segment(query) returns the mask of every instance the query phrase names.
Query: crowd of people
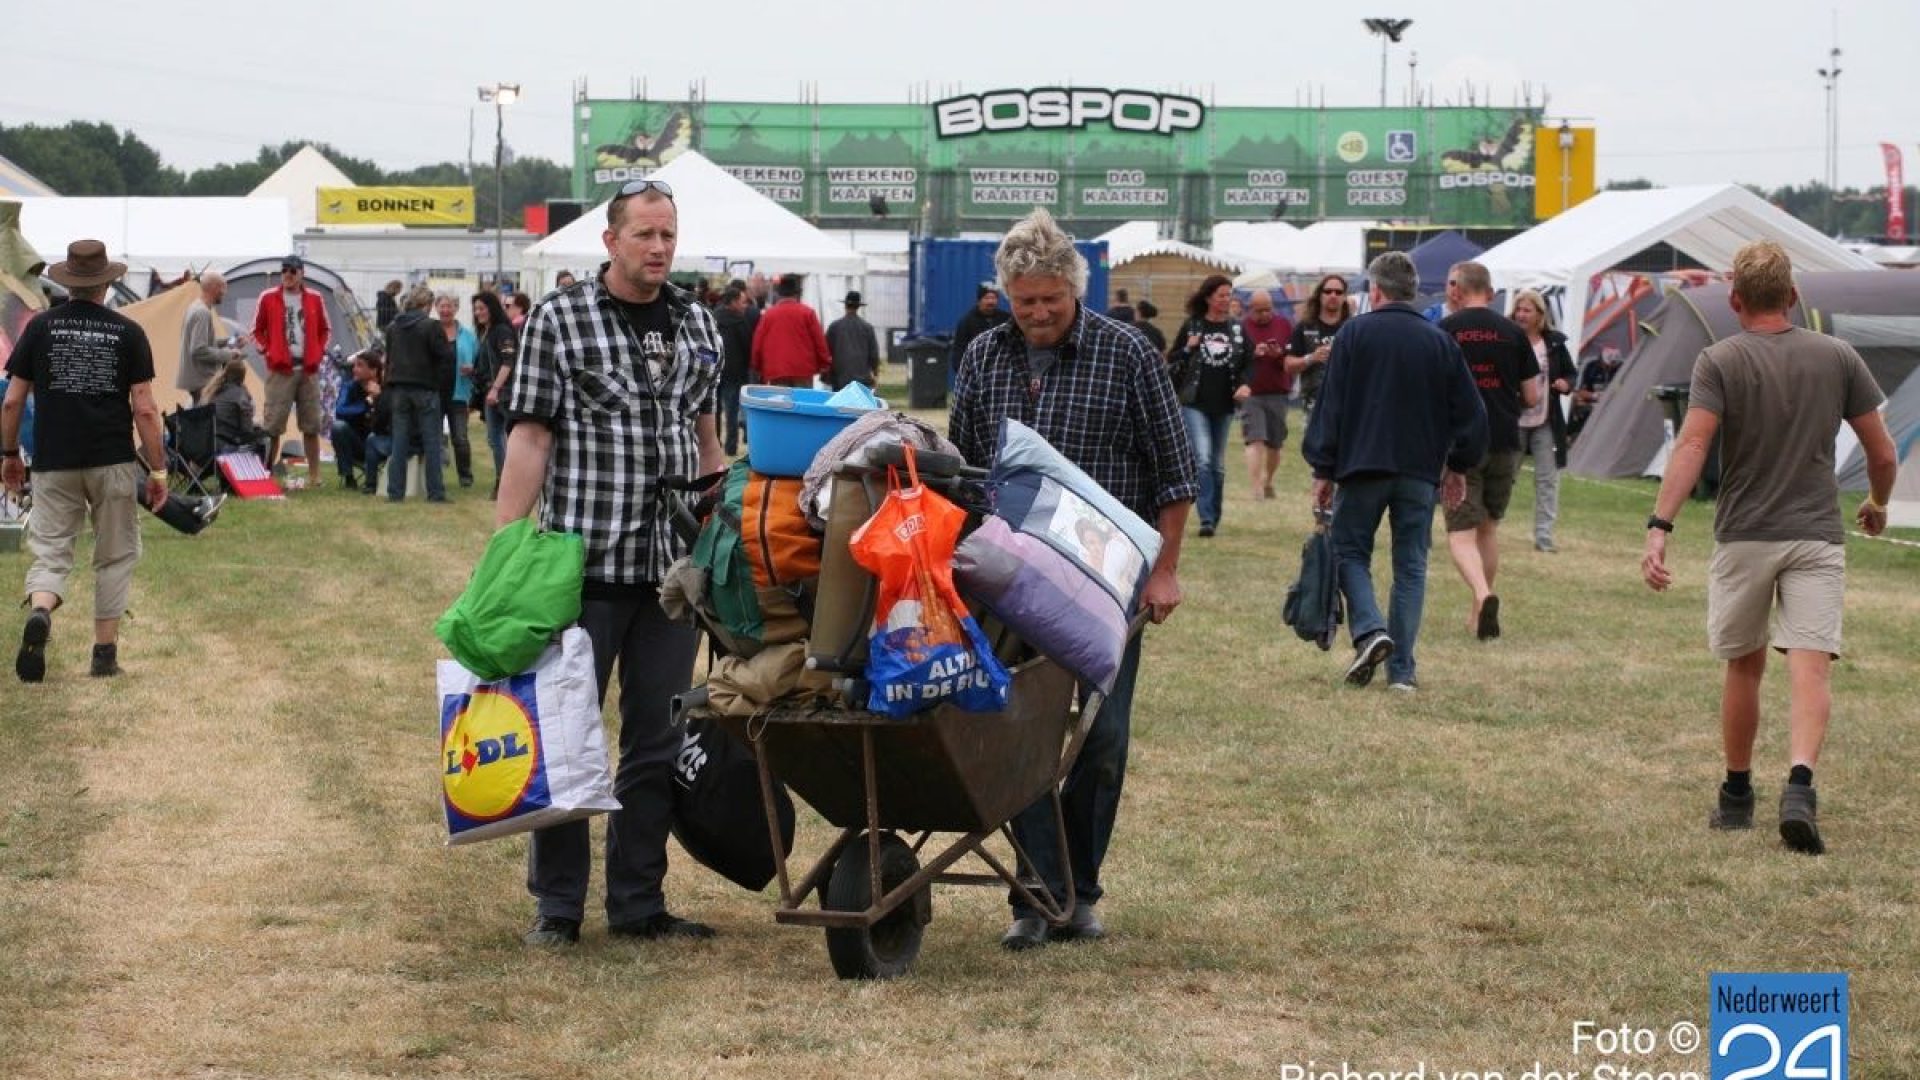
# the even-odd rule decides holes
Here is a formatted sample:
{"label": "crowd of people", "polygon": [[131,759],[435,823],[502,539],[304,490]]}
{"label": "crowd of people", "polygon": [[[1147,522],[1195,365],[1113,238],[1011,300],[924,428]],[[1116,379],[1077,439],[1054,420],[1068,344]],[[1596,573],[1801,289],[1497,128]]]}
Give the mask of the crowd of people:
{"label": "crowd of people", "polygon": [[[1291,411],[1302,410],[1313,507],[1327,517],[1354,648],[1344,680],[1365,687],[1383,664],[1393,689],[1413,693],[1433,514],[1443,508],[1450,554],[1471,594],[1467,631],[1486,641],[1500,636],[1497,535],[1524,452],[1536,461],[1536,548],[1553,550],[1553,471],[1565,444],[1555,396],[1597,393],[1602,385],[1574,372],[1539,294],[1516,294],[1512,320],[1494,311],[1486,268],[1468,261],[1450,269],[1445,317],[1434,323],[1416,308],[1412,260],[1388,251],[1367,268],[1368,311],[1354,315],[1344,277],[1321,278],[1291,321],[1262,293],[1238,314],[1230,280],[1210,277],[1189,297],[1184,322],[1164,347],[1148,332],[1155,310],[1125,297],[1106,315],[1086,308],[1087,263],[1048,212],[1038,209],[1010,230],[995,255],[996,288],[983,288],[960,330],[948,436],[971,464],[990,464],[1003,418],[1019,419],[1160,534],[1161,548],[1144,581],[1142,614],[1162,623],[1183,603],[1179,564],[1190,514],[1204,539],[1221,529],[1230,420],[1239,412],[1253,497],[1272,498]],[[686,543],[655,523],[664,478],[716,474],[732,453],[738,419],[722,405],[744,384],[872,383],[880,352],[856,291],[830,328],[802,300],[799,278],[736,280],[702,297],[667,282],[678,237],[678,205],[663,183],[631,181],[606,207],[608,264],[514,313],[489,291],[467,298],[471,328],[456,319],[460,298],[421,287],[384,291],[382,341],[355,354],[328,407],[341,482],[404,500],[406,461],[420,454],[428,502],[446,501],[445,430],[458,483],[475,483],[466,429],[480,411],[496,467],[495,524],[538,513],[541,526],[582,536],[586,559],[580,624],[593,640],[600,693],[619,676],[618,758],[604,860],[608,933],[646,939],[712,937],[712,928],[671,912],[664,893],[675,737],[670,705],[694,666],[695,630],[664,616],[658,590]],[[1710,644],[1726,662],[1726,775],[1709,824],[1720,830],[1752,825],[1751,756],[1767,645],[1785,650],[1793,689],[1792,764],[1780,808],[1782,838],[1797,851],[1820,852],[1811,774],[1827,724],[1829,662],[1839,651],[1842,546],[1831,457],[1833,428],[1851,423],[1868,457],[1871,491],[1858,522],[1877,535],[1894,479],[1894,457],[1871,376],[1850,346],[1791,325],[1792,287],[1784,252],[1763,242],[1735,259],[1733,302],[1744,332],[1709,349],[1696,373],[1692,406],[1648,525],[1643,577],[1656,591],[1669,585],[1664,543],[1716,430],[1726,437],[1709,602]],[[75,301],[34,319],[11,358],[0,436],[7,489],[21,485],[20,430],[25,396],[38,387],[42,424],[18,678],[38,682],[81,522],[91,513],[96,540],[94,675],[117,673],[116,635],[140,547],[133,498],[156,506],[168,492],[150,350],[140,327],[99,303],[120,272],[97,242],[78,242],[49,274],[73,290]],[[1060,792],[1012,821],[1032,876],[1076,905],[1051,922],[1017,889],[1002,944],[1013,950],[1104,937],[1102,869],[1121,799],[1142,638],[1136,635]],[[268,367],[265,424],[256,424],[246,362],[194,311],[187,320],[181,387],[216,409],[221,442],[274,453],[287,420],[317,446],[328,329],[297,257],[288,257],[251,330]],[[535,831],[526,880],[536,906],[527,944],[554,948],[579,941],[593,857],[585,820]],[[1375,534],[1389,523],[1394,584],[1384,618],[1370,577]],[[216,305],[225,283],[212,274],[200,281],[202,306]]]}

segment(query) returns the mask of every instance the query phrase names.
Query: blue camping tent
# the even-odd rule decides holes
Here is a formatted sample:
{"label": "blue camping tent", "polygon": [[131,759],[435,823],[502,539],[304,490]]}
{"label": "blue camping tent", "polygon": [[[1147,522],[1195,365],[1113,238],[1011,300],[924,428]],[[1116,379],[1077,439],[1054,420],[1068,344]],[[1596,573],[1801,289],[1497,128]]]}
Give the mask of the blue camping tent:
{"label": "blue camping tent", "polygon": [[1440,232],[1418,244],[1407,252],[1418,272],[1419,292],[1423,295],[1443,293],[1447,271],[1456,263],[1476,258],[1485,250],[1457,231],[1449,229]]}

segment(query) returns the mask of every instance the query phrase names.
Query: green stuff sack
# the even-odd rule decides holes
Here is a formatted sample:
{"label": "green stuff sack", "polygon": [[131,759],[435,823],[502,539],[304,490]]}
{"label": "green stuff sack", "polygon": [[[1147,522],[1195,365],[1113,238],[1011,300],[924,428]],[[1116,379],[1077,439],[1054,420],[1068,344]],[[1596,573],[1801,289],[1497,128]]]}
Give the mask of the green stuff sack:
{"label": "green stuff sack", "polygon": [[750,464],[744,457],[731,465],[724,481],[723,496],[704,526],[691,552],[693,563],[708,574],[707,602],[719,624],[732,636],[758,643],[766,634],[752,567],[742,530],[744,497],[750,481]]}
{"label": "green stuff sack", "polygon": [[497,681],[529,670],[547,648],[552,638],[580,618],[585,555],[584,539],[578,534],[540,531],[531,518],[522,518],[499,529],[492,537],[464,592],[434,625],[436,634],[460,665],[484,681]]}

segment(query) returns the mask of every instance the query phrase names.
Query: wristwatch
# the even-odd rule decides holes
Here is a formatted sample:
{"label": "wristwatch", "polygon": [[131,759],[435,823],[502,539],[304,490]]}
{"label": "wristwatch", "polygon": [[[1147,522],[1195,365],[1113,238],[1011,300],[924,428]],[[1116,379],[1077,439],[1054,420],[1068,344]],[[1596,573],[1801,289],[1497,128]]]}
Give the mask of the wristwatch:
{"label": "wristwatch", "polygon": [[1649,529],[1657,529],[1670,534],[1674,531],[1674,523],[1670,520],[1662,518],[1656,515],[1650,515],[1645,526]]}

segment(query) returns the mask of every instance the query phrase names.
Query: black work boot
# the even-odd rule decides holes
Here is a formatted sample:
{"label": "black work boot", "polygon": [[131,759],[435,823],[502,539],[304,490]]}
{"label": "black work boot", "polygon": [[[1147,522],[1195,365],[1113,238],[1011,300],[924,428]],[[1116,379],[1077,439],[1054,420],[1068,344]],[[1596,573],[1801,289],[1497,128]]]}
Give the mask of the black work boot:
{"label": "black work boot", "polygon": [[112,677],[121,674],[122,670],[117,663],[117,643],[105,643],[93,645],[90,674],[93,677]]}

